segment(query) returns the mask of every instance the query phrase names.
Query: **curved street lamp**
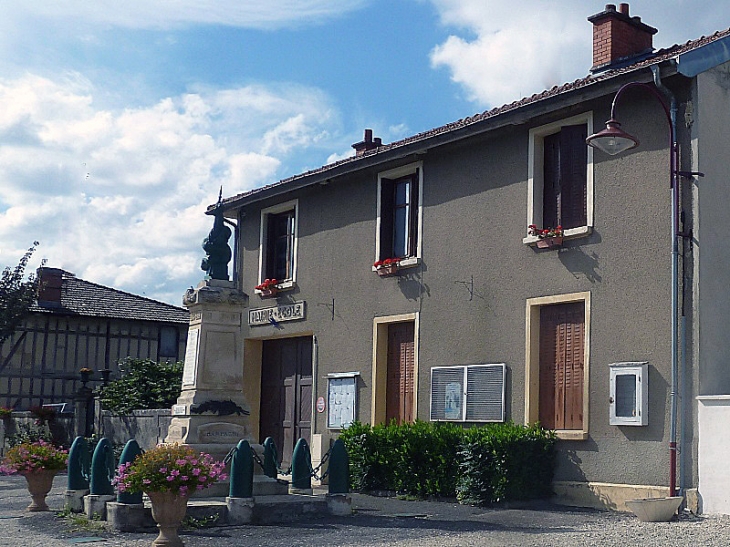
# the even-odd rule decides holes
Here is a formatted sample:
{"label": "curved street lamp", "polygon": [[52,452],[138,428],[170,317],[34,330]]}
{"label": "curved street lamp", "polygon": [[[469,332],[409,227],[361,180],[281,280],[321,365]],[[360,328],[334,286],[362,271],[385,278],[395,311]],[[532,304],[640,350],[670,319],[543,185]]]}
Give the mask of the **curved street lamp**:
{"label": "curved street lamp", "polygon": [[[637,87],[646,90],[659,101],[665,113],[669,127],[670,165],[671,210],[672,219],[671,226],[672,249],[671,272],[672,281],[671,296],[671,380],[670,403],[670,479],[669,496],[676,496],[677,427],[678,357],[678,322],[679,318],[678,299],[678,239],[680,235],[678,229],[679,222],[678,147],[676,135],[676,100],[669,90],[660,83],[658,66],[654,65],[652,69],[656,86],[639,82],[631,82],[624,85],[618,90],[612,102],[610,119],[606,123],[605,129],[588,137],[586,143],[613,156],[639,145],[639,140],[621,129],[621,125],[616,118],[616,104],[626,89]],[[670,105],[660,91],[656,88],[662,88],[670,98]]]}

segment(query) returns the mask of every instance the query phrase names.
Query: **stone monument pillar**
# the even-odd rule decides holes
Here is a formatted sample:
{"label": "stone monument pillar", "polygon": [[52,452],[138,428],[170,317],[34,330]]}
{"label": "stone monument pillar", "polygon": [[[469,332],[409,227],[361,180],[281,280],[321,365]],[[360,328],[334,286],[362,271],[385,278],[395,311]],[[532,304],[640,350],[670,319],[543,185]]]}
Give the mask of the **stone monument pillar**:
{"label": "stone monument pillar", "polygon": [[172,409],[173,416],[165,442],[189,445],[196,450],[208,453],[220,460],[242,439],[253,442],[248,424],[250,409],[243,395],[243,354],[242,321],[248,297],[236,288],[234,282],[217,279],[209,279],[200,283],[196,289],[188,289],[183,298],[183,304],[190,310],[190,324],[188,334],[181,393],[177,403]]}

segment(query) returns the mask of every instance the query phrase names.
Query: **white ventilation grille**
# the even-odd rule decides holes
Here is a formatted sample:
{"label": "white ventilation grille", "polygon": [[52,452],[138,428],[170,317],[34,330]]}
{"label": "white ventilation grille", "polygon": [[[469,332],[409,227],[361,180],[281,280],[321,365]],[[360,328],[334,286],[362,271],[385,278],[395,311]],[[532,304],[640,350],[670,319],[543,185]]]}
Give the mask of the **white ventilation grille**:
{"label": "white ventilation grille", "polygon": [[437,421],[500,422],[504,421],[505,394],[504,389],[506,368],[505,364],[485,364],[477,365],[442,367],[432,367],[431,372],[431,421]]}

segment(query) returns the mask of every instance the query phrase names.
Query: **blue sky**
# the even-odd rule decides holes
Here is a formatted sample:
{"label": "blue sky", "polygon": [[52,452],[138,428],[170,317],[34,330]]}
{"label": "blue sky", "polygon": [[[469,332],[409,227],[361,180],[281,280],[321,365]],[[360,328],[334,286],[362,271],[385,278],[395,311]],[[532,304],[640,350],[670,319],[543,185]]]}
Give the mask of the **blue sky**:
{"label": "blue sky", "polygon": [[[202,280],[200,243],[212,225],[203,212],[223,184],[224,195],[232,195],[345,157],[368,126],[387,143],[587,75],[591,62],[591,25],[585,18],[604,9],[605,3],[574,0],[524,0],[518,3],[487,0],[130,0],[126,2],[71,0],[61,3],[0,0],[0,225],[0,265],[14,265],[33,240],[41,241],[33,266],[45,257],[49,266],[63,268],[89,280],[179,305],[183,291]],[[722,2],[673,0],[631,1],[631,14],[658,28],[654,47],[664,47],[730,27],[730,6]]]}

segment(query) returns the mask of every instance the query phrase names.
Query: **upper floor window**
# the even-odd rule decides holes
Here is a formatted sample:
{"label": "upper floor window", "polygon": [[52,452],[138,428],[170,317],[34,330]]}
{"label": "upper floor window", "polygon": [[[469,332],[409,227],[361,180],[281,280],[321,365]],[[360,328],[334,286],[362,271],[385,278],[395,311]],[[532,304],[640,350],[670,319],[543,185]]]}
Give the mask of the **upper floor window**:
{"label": "upper floor window", "polygon": [[[529,137],[528,192],[528,225],[535,225],[539,229],[562,227],[563,234],[567,237],[585,235],[589,234],[593,224],[593,150],[585,144],[585,138],[592,133],[592,113],[588,112],[565,120],[531,129]],[[529,235],[524,239],[525,243],[533,243],[538,237]]]}
{"label": "upper floor window", "polygon": [[421,207],[422,167],[421,162],[378,174],[378,231],[376,245],[376,261],[388,258],[402,258],[401,266],[415,265],[420,254]]}
{"label": "upper floor window", "polygon": [[298,201],[292,201],[262,210],[261,215],[261,226],[259,282],[268,279],[277,279],[279,288],[286,288],[293,285],[296,280],[297,223],[297,217]]}

